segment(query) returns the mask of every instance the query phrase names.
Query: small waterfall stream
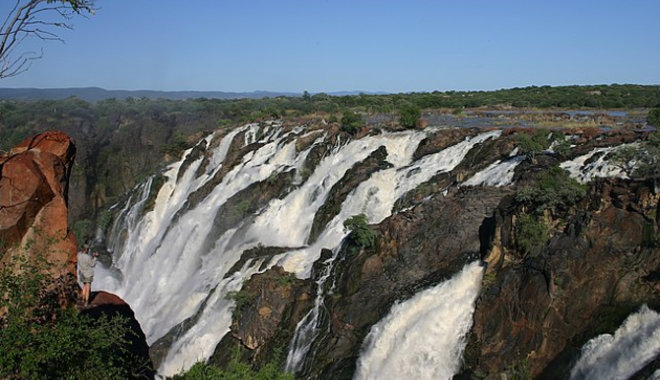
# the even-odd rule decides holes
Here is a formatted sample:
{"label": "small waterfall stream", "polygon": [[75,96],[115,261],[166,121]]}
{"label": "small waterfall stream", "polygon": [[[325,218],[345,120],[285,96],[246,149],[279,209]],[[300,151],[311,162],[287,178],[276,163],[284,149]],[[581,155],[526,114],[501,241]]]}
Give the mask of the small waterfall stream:
{"label": "small waterfall stream", "polygon": [[333,251],[332,256],[323,262],[323,272],[316,282],[317,286],[317,293],[313,307],[301,320],[296,327],[293,337],[290,344],[285,367],[286,372],[296,373],[300,371],[304,360],[310,349],[315,339],[318,337],[322,327],[322,314],[325,308],[324,303],[325,296],[332,291],[332,287],[326,291],[326,282],[330,277],[340,249],[337,247]]}

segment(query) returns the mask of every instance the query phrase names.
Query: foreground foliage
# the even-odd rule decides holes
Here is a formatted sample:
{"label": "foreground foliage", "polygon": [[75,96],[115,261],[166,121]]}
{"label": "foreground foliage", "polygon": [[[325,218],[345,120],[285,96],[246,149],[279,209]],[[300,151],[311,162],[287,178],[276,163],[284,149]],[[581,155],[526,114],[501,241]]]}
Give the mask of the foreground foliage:
{"label": "foreground foliage", "polygon": [[127,332],[124,321],[120,318],[93,320],[74,309],[61,309],[47,290],[53,280],[44,272],[45,262],[41,261],[35,264],[19,258],[0,269],[0,310],[5,310],[0,319],[0,378],[15,379],[31,379],[54,378],[77,379],[89,378],[124,379],[130,376],[127,359],[130,355],[126,352]]}
{"label": "foreground foliage", "polygon": [[187,371],[178,375],[174,376],[174,380],[294,380],[293,374],[287,373],[280,370],[280,355],[276,355],[274,359],[257,371],[253,369],[250,365],[240,360],[240,352],[237,348],[232,354],[231,360],[228,364],[225,370],[203,362],[199,362],[194,365]]}

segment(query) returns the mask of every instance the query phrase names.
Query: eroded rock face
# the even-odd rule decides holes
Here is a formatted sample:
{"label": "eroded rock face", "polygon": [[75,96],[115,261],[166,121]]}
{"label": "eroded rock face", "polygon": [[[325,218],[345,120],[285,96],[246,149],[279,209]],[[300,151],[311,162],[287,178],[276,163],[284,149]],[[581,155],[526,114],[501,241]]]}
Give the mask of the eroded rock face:
{"label": "eroded rock face", "polygon": [[294,332],[297,323],[312,306],[314,296],[311,281],[298,279],[277,265],[263,273],[254,275],[236,296],[237,309],[234,313],[234,319],[231,327],[231,331],[218,345],[210,361],[216,364],[224,364],[229,360],[233,347],[237,344],[244,348],[244,357],[257,365],[261,365],[273,359],[276,350],[285,349]]}
{"label": "eroded rock face", "polygon": [[536,378],[565,378],[570,370],[570,364],[586,341],[601,333],[612,333],[626,317],[644,303],[652,307],[660,307],[660,282],[654,274],[660,269],[660,250],[644,241],[644,229],[655,222],[651,217],[659,199],[646,183],[618,180],[599,180],[593,184],[587,197],[580,206],[577,213],[567,218],[564,230],[547,241],[540,253],[534,257],[523,257],[515,247],[514,225],[517,212],[514,201],[503,202],[496,212],[496,228],[492,250],[486,258],[490,266],[485,277],[484,286],[475,311],[473,332],[465,354],[466,372],[477,377],[507,373],[524,364]]}
{"label": "eroded rock face", "polygon": [[76,239],[67,227],[67,201],[68,183],[76,150],[74,142],[63,132],[49,131],[26,140],[10,151],[9,155],[0,158],[0,240],[4,246],[0,260],[0,266],[8,263],[14,255],[20,254],[32,258],[41,253],[49,263],[50,272],[56,277],[68,274],[75,275]]}

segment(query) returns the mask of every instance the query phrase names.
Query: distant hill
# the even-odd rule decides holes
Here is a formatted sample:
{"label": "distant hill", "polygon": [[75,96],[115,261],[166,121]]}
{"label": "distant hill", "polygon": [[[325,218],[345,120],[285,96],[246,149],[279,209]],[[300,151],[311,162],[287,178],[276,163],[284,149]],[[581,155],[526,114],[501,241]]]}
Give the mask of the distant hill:
{"label": "distant hill", "polygon": [[52,100],[65,99],[72,96],[75,96],[83,100],[93,102],[109,98],[122,99],[132,97],[136,98],[167,99],[178,100],[196,98],[206,98],[229,99],[249,98],[256,99],[267,97],[286,96],[295,96],[301,94],[289,92],[277,92],[265,91],[243,92],[199,91],[163,91],[141,90],[130,91],[128,90],[108,90],[96,87],[80,88],[45,89],[31,88],[0,88],[0,99],[27,100]]}
{"label": "distant hill", "polygon": [[[255,99],[259,99],[267,97],[288,96],[298,96],[302,93],[286,92],[264,91],[242,92],[202,91],[164,91],[142,90],[108,90],[97,87],[86,87],[84,88],[64,88],[50,89],[28,88],[0,88],[0,99],[23,100],[54,100],[65,99],[74,96],[86,101],[93,102],[101,100],[113,98],[118,99],[125,99],[131,97],[135,98],[166,99],[177,100],[201,98],[228,99],[241,99],[246,98]],[[360,93],[369,94],[377,94],[373,92],[355,91],[339,91],[328,94],[333,96],[356,95]]]}

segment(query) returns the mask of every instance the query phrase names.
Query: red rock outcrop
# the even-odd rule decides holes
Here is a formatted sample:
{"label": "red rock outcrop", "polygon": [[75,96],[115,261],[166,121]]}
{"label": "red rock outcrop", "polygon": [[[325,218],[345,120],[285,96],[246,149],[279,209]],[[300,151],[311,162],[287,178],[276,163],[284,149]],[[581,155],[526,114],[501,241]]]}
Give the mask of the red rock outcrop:
{"label": "red rock outcrop", "polygon": [[0,266],[5,265],[16,255],[20,254],[32,259],[38,254],[42,254],[49,264],[49,269],[54,278],[68,274],[75,275],[75,262],[77,247],[75,236],[67,229],[67,201],[68,183],[76,151],[75,142],[64,133],[59,131],[48,131],[27,139],[11,150],[7,156],[0,156],[0,241],[2,245],[0,252]]}

